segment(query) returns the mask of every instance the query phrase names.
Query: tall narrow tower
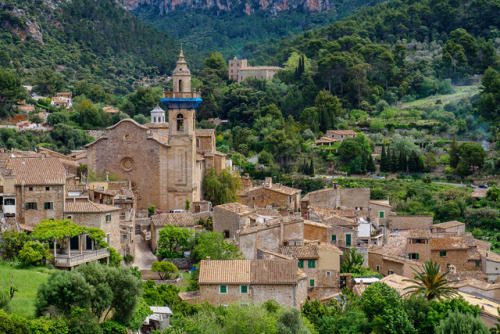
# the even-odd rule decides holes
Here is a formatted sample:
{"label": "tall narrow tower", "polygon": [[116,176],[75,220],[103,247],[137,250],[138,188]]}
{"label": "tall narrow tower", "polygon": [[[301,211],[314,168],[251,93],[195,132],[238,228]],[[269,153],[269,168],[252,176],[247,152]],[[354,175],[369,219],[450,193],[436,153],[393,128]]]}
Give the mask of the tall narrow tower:
{"label": "tall narrow tower", "polygon": [[169,208],[184,209],[186,198],[192,202],[201,200],[201,178],[196,169],[196,148],[195,125],[196,108],[202,102],[200,92],[191,92],[191,75],[182,51],[182,49],[172,75],[173,87],[173,92],[165,92],[161,102],[168,108],[169,130],[169,142],[168,165],[167,169]]}

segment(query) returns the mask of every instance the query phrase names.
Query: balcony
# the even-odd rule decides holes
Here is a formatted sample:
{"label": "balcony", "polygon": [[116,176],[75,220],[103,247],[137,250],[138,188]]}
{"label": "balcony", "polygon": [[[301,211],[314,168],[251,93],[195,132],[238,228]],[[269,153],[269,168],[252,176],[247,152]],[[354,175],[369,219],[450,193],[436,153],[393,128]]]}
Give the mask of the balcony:
{"label": "balcony", "polygon": [[110,252],[106,249],[100,249],[98,250],[81,251],[83,252],[81,253],[78,251],[74,251],[74,253],[69,255],[67,254],[56,254],[55,259],[55,266],[57,267],[70,268],[82,264],[110,257]]}
{"label": "balcony", "polygon": [[165,92],[164,94],[164,98],[168,98],[169,99],[173,98],[178,99],[192,99],[201,98],[201,94],[198,92]]}

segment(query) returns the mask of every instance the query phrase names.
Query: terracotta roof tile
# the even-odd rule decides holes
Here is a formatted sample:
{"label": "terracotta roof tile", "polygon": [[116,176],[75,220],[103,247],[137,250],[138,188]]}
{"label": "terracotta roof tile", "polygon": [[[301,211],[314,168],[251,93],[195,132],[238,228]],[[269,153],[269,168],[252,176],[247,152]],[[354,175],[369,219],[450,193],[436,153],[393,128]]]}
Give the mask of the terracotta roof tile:
{"label": "terracotta roof tile", "polygon": [[415,229],[413,230],[408,230],[407,238],[431,238],[431,232],[428,230]]}
{"label": "terracotta roof tile", "polygon": [[458,226],[462,226],[466,224],[463,223],[458,221],[448,221],[450,222],[446,222],[432,225],[432,228],[436,228],[445,229]]}
{"label": "terracotta roof tile", "polygon": [[193,226],[195,225],[193,217],[192,212],[188,211],[187,212],[173,213],[163,213],[156,215],[151,216],[152,221],[155,226],[164,226],[170,224],[177,226]]}
{"label": "terracotta roof tile", "polygon": [[25,185],[43,184],[66,184],[66,170],[61,162],[56,158],[12,158],[10,162],[13,173],[16,177],[16,184],[21,184],[23,181]]}
{"label": "terracotta roof tile", "polygon": [[252,260],[231,260],[227,261],[211,260],[207,261],[205,260],[200,263],[199,284],[218,283],[229,283],[227,284],[236,283],[247,284],[251,283],[250,269]]}
{"label": "terracotta roof tile", "polygon": [[393,207],[385,201],[370,200],[370,204],[372,204],[386,207],[391,208]]}
{"label": "terracotta roof tile", "polygon": [[307,245],[303,246],[281,246],[280,248],[280,252],[285,255],[293,258],[300,259],[318,259],[319,257],[317,251],[317,249],[315,245]]}
{"label": "terracotta roof tile", "polygon": [[64,210],[65,213],[94,213],[109,212],[116,211],[120,210],[120,208],[112,206],[101,204],[95,203],[90,201],[82,202],[84,201],[78,202],[66,202]]}
{"label": "terracotta roof tile", "polygon": [[215,130],[213,129],[196,129],[195,131],[195,135],[198,136],[215,136]]}
{"label": "terracotta roof tile", "polygon": [[467,249],[472,247],[471,240],[466,236],[445,236],[441,237],[433,237],[430,242],[431,250],[444,250],[463,249]]}
{"label": "terracotta roof tile", "polygon": [[299,276],[297,260],[233,260],[223,261],[203,260],[200,265],[199,284],[267,284],[296,283]]}
{"label": "terracotta roof tile", "polygon": [[252,208],[243,204],[235,202],[231,202],[233,203],[228,203],[215,206],[214,208],[216,208],[220,209],[234,213],[242,214],[242,215],[250,213],[254,211]]}
{"label": "terracotta roof tile", "polygon": [[357,133],[355,131],[351,130],[327,130],[327,134],[331,134],[348,135],[357,135]]}

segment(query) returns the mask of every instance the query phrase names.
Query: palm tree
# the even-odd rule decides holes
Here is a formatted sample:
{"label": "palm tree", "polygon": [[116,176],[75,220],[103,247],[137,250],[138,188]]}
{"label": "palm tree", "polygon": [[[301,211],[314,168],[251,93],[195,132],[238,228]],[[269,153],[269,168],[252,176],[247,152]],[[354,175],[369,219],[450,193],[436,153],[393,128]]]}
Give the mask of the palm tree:
{"label": "palm tree", "polygon": [[417,270],[413,267],[411,268],[415,273],[415,279],[408,279],[402,280],[415,284],[407,287],[403,290],[408,290],[405,294],[424,295],[427,300],[440,299],[444,297],[452,297],[457,294],[456,289],[447,285],[452,282],[448,280],[444,277],[450,272],[449,270],[442,274],[440,272],[441,265],[437,262],[429,261],[425,261],[422,270]]}
{"label": "palm tree", "polygon": [[354,247],[352,248],[344,251],[344,256],[345,258],[341,265],[341,272],[344,273],[353,273],[353,270],[355,270],[362,266],[364,262],[364,259],[362,254],[356,253],[356,248]]}

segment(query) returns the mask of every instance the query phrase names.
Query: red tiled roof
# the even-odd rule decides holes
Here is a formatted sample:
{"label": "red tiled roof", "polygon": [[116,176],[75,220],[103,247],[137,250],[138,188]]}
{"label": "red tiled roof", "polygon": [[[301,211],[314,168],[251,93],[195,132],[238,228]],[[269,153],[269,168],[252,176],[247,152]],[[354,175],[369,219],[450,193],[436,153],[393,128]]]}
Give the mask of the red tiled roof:
{"label": "red tiled roof", "polygon": [[116,211],[120,210],[120,208],[112,206],[101,204],[96,203],[89,201],[81,202],[66,202],[65,205],[64,212],[69,213],[94,213],[109,212]]}
{"label": "red tiled roof", "polygon": [[64,185],[66,182],[66,170],[58,158],[11,158],[10,163],[11,167],[16,178],[16,184],[20,184],[24,182],[25,185],[48,184],[60,184]]}

